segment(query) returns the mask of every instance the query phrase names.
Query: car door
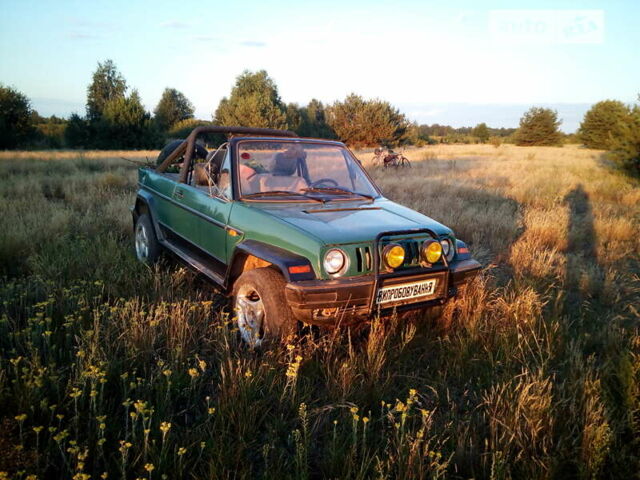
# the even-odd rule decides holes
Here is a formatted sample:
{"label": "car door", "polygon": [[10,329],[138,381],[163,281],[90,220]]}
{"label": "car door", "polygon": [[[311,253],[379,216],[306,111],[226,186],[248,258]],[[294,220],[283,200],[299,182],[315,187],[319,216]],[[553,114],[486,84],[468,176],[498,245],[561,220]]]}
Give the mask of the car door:
{"label": "car door", "polygon": [[[227,263],[226,240],[226,227],[233,203],[230,185],[214,184],[209,187],[196,185],[178,184],[174,192],[174,199],[182,205],[184,209],[191,214],[184,224],[176,226],[186,233],[185,236],[203,252],[214,258],[223,265]],[[230,176],[229,166],[230,162],[227,151],[220,173],[217,177],[226,181]]]}
{"label": "car door", "polygon": [[140,186],[151,193],[154,198],[154,219],[160,226],[164,230],[176,234],[185,239],[191,241],[195,241],[196,233],[193,231],[191,218],[193,215],[183,207],[184,193],[183,184],[179,183],[179,173],[158,173],[154,171],[145,169],[141,173],[140,182]]}

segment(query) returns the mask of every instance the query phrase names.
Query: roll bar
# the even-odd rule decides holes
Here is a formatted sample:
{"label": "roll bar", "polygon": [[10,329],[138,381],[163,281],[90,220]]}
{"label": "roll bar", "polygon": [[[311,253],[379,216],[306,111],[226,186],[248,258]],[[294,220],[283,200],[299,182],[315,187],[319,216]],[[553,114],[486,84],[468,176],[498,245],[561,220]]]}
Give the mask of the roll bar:
{"label": "roll bar", "polygon": [[244,127],[236,126],[201,126],[195,128],[189,135],[156,169],[157,172],[164,172],[169,165],[182,155],[184,155],[184,163],[180,173],[179,181],[182,183],[186,182],[195,147],[195,143],[198,136],[204,134],[248,135],[254,135],[274,137],[299,137],[296,133],[288,130],[284,130],[265,128]]}

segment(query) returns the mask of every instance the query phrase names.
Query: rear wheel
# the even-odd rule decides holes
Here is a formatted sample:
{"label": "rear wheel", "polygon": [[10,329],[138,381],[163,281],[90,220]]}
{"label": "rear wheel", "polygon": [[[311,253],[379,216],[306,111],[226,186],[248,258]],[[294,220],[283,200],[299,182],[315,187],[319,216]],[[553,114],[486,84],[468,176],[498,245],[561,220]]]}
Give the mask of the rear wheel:
{"label": "rear wheel", "polygon": [[297,324],[287,304],[285,297],[285,281],[281,274],[272,268],[267,267],[254,269],[243,273],[236,281],[233,289],[232,304],[241,339],[251,347],[258,347],[269,341],[284,339],[296,333]]}
{"label": "rear wheel", "polygon": [[135,237],[135,249],[138,260],[147,265],[151,265],[157,261],[161,251],[161,247],[157,239],[149,216],[145,212],[136,219],[134,235]]}

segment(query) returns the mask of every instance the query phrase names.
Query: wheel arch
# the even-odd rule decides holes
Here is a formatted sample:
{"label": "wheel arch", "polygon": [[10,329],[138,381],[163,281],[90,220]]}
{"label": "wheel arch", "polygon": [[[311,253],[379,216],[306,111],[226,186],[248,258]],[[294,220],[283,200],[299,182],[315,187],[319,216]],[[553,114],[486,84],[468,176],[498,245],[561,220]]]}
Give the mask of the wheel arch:
{"label": "wheel arch", "polygon": [[231,290],[235,281],[243,272],[257,268],[270,267],[280,272],[286,282],[292,282],[304,280],[311,280],[316,278],[311,262],[307,258],[276,246],[253,240],[245,240],[236,246],[227,270],[226,284],[229,291]]}
{"label": "wheel arch", "polygon": [[148,214],[156,234],[156,238],[160,239],[163,238],[156,220],[155,208],[155,202],[153,196],[148,192],[142,190],[137,193],[135,204],[131,209],[133,226],[134,230],[138,217],[143,214]]}

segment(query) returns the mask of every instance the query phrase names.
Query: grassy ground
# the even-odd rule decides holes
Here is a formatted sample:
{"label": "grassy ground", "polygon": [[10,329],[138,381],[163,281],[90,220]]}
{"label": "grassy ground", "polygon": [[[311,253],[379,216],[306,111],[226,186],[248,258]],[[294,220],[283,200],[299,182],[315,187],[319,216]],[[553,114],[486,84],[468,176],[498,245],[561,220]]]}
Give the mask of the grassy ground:
{"label": "grassy ground", "polygon": [[[431,147],[407,152],[414,168],[395,171],[369,168],[387,196],[450,225],[487,268],[463,299],[448,307],[439,328],[426,318],[374,320],[367,334],[339,331],[321,338],[308,336],[293,344],[256,354],[241,348],[230,320],[218,313],[221,300],[212,289],[172,262],[151,271],[134,261],[129,210],[135,191],[136,167],[120,158],[121,153],[0,153],[0,467],[0,477],[147,478],[565,478],[636,478],[640,469],[640,236],[640,189],[638,184],[608,169],[597,152],[575,148],[527,148],[480,146]],[[125,157],[143,159],[154,152],[126,152]],[[366,166],[370,154],[360,154]]]}

